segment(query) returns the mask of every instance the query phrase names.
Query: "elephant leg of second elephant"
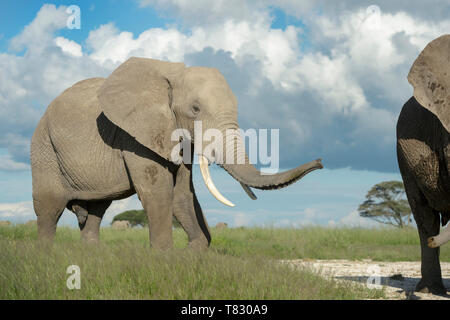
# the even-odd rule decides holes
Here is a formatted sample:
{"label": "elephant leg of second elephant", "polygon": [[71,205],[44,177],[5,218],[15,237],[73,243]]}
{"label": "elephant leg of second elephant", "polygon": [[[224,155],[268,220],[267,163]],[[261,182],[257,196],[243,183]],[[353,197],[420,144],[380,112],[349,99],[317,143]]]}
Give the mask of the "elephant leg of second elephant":
{"label": "elephant leg of second elephant", "polygon": [[182,164],[177,171],[175,188],[174,189],[174,215],[188,235],[189,247],[196,248],[206,248],[210,245],[211,238],[208,226],[199,203],[196,197],[192,181],[192,165],[188,165]]}
{"label": "elephant leg of second elephant", "polygon": [[98,243],[99,241],[100,224],[103,216],[105,212],[110,205],[112,201],[108,200],[103,201],[96,201],[88,202],[87,206],[88,214],[86,221],[84,225],[80,227],[81,231],[81,237],[83,241],[94,243]]}
{"label": "elephant leg of second elephant", "polygon": [[439,213],[429,208],[422,207],[417,209],[421,211],[421,212],[417,214],[422,214],[422,220],[416,219],[420,239],[421,249],[421,261],[422,259],[421,270],[422,278],[416,287],[416,291],[427,292],[435,294],[446,294],[446,290],[443,284],[439,258],[440,247],[430,248],[428,245],[428,240],[431,234],[436,234],[439,230]]}
{"label": "elephant leg of second elephant", "polygon": [[443,284],[439,258],[439,248],[430,248],[428,245],[428,239],[439,232],[440,224],[439,213],[429,207],[426,199],[412,178],[408,176],[402,176],[405,183],[405,188],[407,195],[418,229],[421,248],[421,272],[422,278],[416,286],[416,291],[423,292],[429,292],[435,294],[446,294],[446,290]]}

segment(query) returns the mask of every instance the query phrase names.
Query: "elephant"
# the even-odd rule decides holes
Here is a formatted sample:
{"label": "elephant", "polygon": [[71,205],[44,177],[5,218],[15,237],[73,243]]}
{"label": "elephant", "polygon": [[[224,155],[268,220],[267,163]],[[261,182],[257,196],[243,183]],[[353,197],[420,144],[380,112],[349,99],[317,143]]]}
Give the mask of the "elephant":
{"label": "elephant", "polygon": [[0,220],[0,227],[10,226],[11,224],[11,222],[6,220]]}
{"label": "elephant", "polygon": [[439,258],[439,247],[448,237],[448,226],[443,234],[436,237],[440,230],[440,222],[444,227],[450,219],[450,78],[450,35],[443,35],[429,43],[423,50],[414,62],[408,74],[408,80],[414,89],[413,96],[404,104],[399,116],[396,129],[397,141],[397,158],[406,193],[418,230],[421,248],[421,279],[416,287],[416,291],[429,292],[436,294],[446,294],[446,289],[443,284]]}
{"label": "elephant", "polygon": [[[99,224],[111,202],[137,194],[148,217],[150,243],[153,248],[168,249],[173,247],[172,232],[172,216],[177,219],[188,236],[188,247],[207,248],[211,240],[209,228],[195,193],[192,177],[193,160],[194,154],[185,157],[184,151],[196,144],[195,122],[202,122],[202,132],[214,128],[227,135],[228,130],[239,129],[237,118],[237,100],[224,77],[217,69],[197,66],[186,67],[184,63],[163,61],[147,58],[131,57],[120,65],[106,78],[92,78],[80,81],[67,89],[50,103],[36,128],[31,141],[31,160],[33,191],[33,203],[38,222],[38,239],[53,241],[58,220],[66,207],[76,214],[83,241],[99,242]],[[286,171],[270,174],[261,172],[248,159],[241,136],[236,134],[230,139],[225,139],[219,143],[238,161],[229,163],[218,161],[220,151],[218,147],[207,153],[205,148],[193,151],[198,155],[202,176],[210,192],[221,202],[233,206],[216,188],[209,173],[209,164],[216,163],[237,180],[252,199],[256,198],[251,188],[266,190],[283,188],[297,181],[311,171],[323,168],[320,158]],[[184,134],[174,141],[173,133],[181,129]],[[174,150],[184,157],[182,161],[173,156]],[[181,142],[183,147],[178,151]]]}
{"label": "elephant", "polygon": [[114,221],[111,225],[112,229],[122,230],[125,229],[131,228],[131,225],[129,221],[125,220],[122,220],[118,221]]}

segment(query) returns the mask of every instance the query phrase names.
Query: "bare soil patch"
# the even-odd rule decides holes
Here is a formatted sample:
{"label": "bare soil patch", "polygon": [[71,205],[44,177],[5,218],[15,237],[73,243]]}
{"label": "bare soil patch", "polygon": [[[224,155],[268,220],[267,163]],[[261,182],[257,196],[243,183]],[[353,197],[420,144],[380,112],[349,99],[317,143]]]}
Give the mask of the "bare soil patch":
{"label": "bare soil patch", "polygon": [[[450,300],[449,291],[446,296],[439,296],[426,293],[414,292],[414,288],[421,278],[420,271],[420,262],[383,262],[367,260],[358,261],[342,260],[299,260],[282,260],[282,262],[297,268],[304,268],[311,269],[316,272],[327,278],[333,278],[339,281],[349,281],[357,285],[378,284],[384,288],[387,298],[394,300],[418,299],[431,300]],[[444,280],[444,284],[448,291],[450,287],[450,262],[441,262],[442,275]]]}

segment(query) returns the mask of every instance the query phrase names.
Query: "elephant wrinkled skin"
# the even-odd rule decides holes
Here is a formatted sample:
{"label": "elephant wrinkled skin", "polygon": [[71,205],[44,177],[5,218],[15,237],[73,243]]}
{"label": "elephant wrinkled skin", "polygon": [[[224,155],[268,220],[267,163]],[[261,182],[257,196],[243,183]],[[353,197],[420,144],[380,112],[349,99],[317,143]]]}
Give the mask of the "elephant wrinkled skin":
{"label": "elephant wrinkled skin", "polygon": [[450,217],[450,99],[450,35],[444,35],[430,42],[415,61],[408,76],[408,80],[414,88],[414,95],[405,103],[400,114],[397,125],[397,154],[400,171],[403,179],[408,200],[417,224],[421,246],[421,269],[422,277],[416,288],[417,291],[430,292],[438,294],[445,294],[447,289],[443,286],[439,257],[439,246],[448,240],[449,227],[438,237],[441,221],[443,226],[447,223]]}
{"label": "elephant wrinkled skin", "polygon": [[[189,247],[207,247],[211,240],[207,223],[204,217],[193,188],[191,164],[172,161],[171,154],[178,142],[170,138],[175,129],[186,129],[194,139],[194,121],[202,121],[203,131],[214,127],[225,134],[226,130],[239,128],[237,121],[237,102],[223,75],[214,68],[188,67],[181,63],[173,63],[143,58],[131,58],[122,64],[107,78],[94,78],[81,81],[66,90],[50,104],[36,129],[31,142],[31,160],[33,184],[33,202],[38,221],[38,238],[52,240],[54,236],[57,222],[65,207],[74,212],[77,216],[83,240],[98,241],[100,221],[113,200],[122,199],[137,194],[148,216],[151,246],[164,249],[172,247],[172,216],[174,215],[188,234]],[[321,160],[316,160],[287,171],[271,175],[263,175],[250,163],[246,155],[243,164],[220,164],[224,169],[240,183],[249,196],[254,197],[250,187],[262,189],[278,189],[293,183],[311,171],[322,168]],[[219,201],[228,202],[215,188],[209,176],[208,163],[215,161],[203,155],[204,149],[199,152],[203,177],[209,189]],[[244,144],[238,135],[235,139],[238,148]]]}

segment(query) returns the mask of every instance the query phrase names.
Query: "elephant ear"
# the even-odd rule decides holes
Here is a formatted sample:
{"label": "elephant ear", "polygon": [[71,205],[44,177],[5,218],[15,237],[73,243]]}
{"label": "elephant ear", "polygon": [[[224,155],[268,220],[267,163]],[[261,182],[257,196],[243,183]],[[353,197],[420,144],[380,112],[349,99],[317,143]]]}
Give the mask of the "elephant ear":
{"label": "elephant ear", "polygon": [[183,63],[173,63],[144,58],[138,58],[132,57],[118,67],[105,81],[98,93],[101,109],[108,119],[135,138],[138,142],[155,152],[165,159],[170,160],[171,151],[178,141],[171,141],[171,134],[176,128],[175,116],[171,108],[173,84],[181,74],[185,67]]}
{"label": "elephant ear", "polygon": [[412,66],[407,79],[414,88],[414,97],[421,105],[436,115],[439,119],[446,130],[450,132],[450,35],[444,35],[430,42],[420,54]]}

